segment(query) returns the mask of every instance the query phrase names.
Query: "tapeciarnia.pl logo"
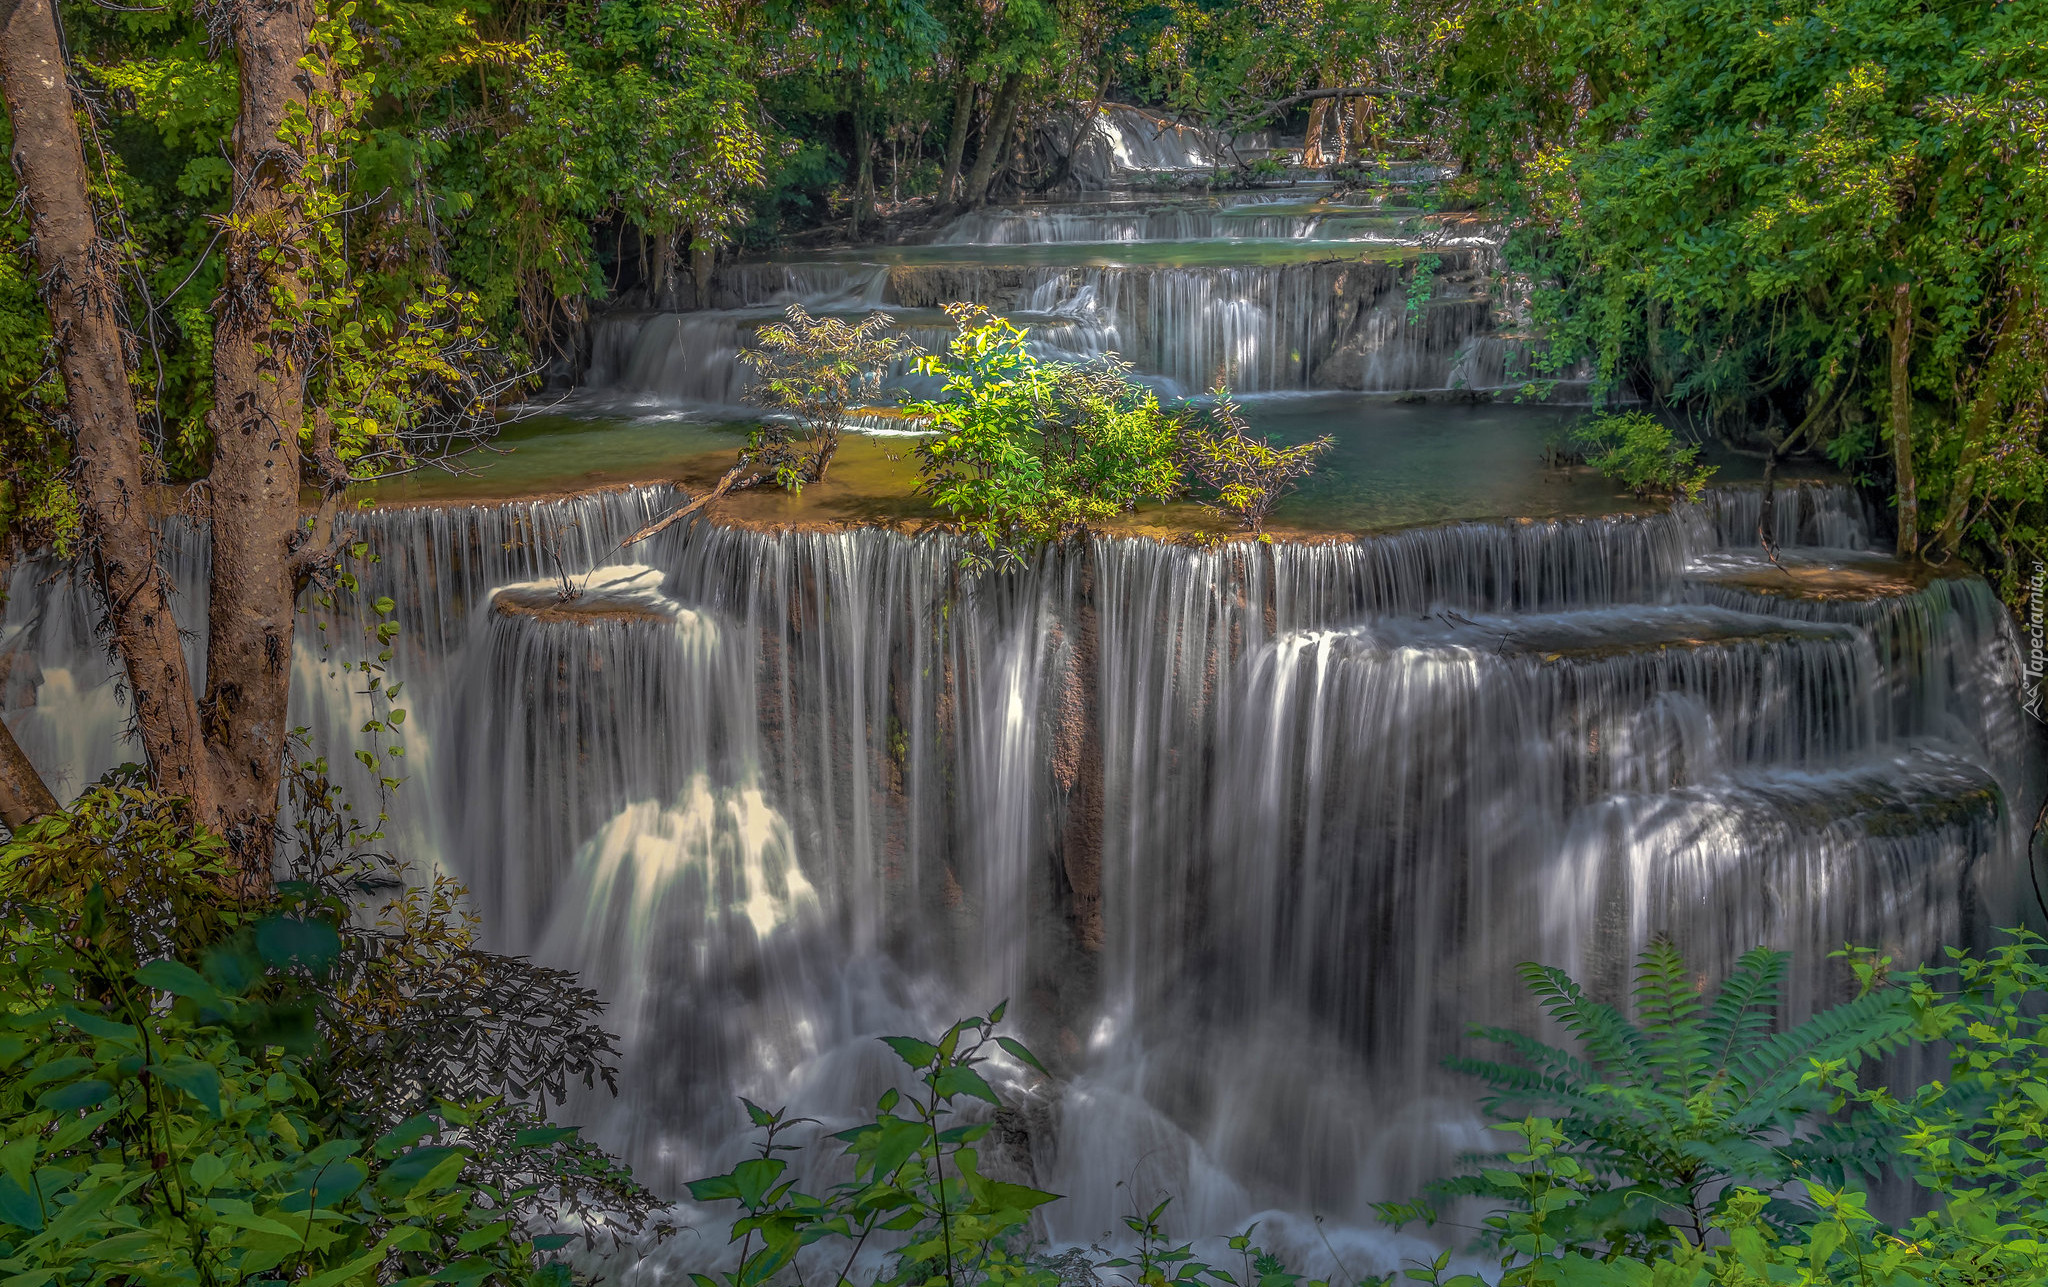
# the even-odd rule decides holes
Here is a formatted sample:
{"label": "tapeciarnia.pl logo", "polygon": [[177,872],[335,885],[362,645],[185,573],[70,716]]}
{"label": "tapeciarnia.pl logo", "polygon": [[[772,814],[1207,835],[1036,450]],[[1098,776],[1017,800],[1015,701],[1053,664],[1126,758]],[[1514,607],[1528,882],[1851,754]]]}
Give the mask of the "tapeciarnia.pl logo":
{"label": "tapeciarnia.pl logo", "polygon": [[2024,622],[2027,650],[2022,662],[2022,701],[2027,712],[2038,720],[2048,723],[2048,665],[2048,606],[2044,606],[2044,598],[2048,598],[2048,567],[2037,560],[2033,568]]}

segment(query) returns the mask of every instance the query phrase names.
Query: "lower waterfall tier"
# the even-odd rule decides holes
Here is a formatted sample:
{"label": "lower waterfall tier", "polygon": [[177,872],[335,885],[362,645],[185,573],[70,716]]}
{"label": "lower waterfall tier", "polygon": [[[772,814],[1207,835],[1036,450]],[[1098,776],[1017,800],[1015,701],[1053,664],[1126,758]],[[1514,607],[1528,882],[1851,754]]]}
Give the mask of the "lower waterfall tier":
{"label": "lower waterfall tier", "polygon": [[[676,526],[619,556],[616,543],[671,504],[658,487],[544,503],[371,511],[360,520],[377,555],[358,598],[296,657],[295,715],[339,764],[365,715],[337,667],[379,595],[395,600],[409,779],[392,800],[392,842],[461,876],[499,945],[578,971],[607,997],[625,1055],[621,1098],[589,1094],[569,1109],[662,1191],[731,1162],[746,1132],[735,1094],[844,1125],[892,1076],[877,1035],[933,1030],[1002,999],[1058,1075],[1041,1082],[1000,1064],[1024,1105],[1004,1126],[1014,1164],[1063,1194],[1054,1236],[1089,1240],[1122,1214],[1117,1184],[1175,1193],[1191,1227],[1234,1228],[1269,1207],[1368,1223],[1367,1202],[1402,1197],[1479,1139],[1470,1095],[1440,1071],[1470,1023],[1534,1022],[1512,968],[1530,958],[1565,965],[1611,993],[1651,934],[1671,933],[1709,974],[1759,942],[1796,951],[1795,1009],[1822,1004],[1845,986],[1825,955],[1846,941],[1876,943],[1906,961],[2013,920],[2035,746],[2016,707],[2012,628],[1983,583],[1888,565],[1869,553],[1861,504],[1841,488],[1783,489],[1770,515],[1776,561],[1757,548],[1761,498],[1730,491],[1656,515],[1424,528],[1330,544],[1186,546],[1103,538],[1057,548],[1015,575],[961,581],[949,538]],[[33,754],[73,789],[123,755],[121,705],[74,580],[24,567],[6,608],[7,716]],[[203,544],[177,530],[188,603],[203,575]]]}

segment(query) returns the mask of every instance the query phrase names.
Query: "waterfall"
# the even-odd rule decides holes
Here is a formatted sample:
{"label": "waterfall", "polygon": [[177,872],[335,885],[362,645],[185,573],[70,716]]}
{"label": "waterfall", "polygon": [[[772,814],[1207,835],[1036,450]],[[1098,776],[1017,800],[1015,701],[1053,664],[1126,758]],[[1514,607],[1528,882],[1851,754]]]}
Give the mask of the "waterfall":
{"label": "waterfall", "polygon": [[[1275,265],[1082,267],[904,264],[862,273],[849,266],[826,266],[797,301],[821,311],[853,307],[829,294],[842,279],[861,282],[858,309],[880,308],[899,317],[901,330],[927,349],[941,348],[952,333],[935,310],[953,299],[978,302],[1027,326],[1042,357],[1082,361],[1114,351],[1173,394],[1200,393],[1221,378],[1240,394],[1320,389],[1378,392],[1505,386],[1523,377],[1491,333],[1491,306],[1483,295],[1452,292],[1420,305],[1409,303],[1410,263],[1330,260]],[[772,303],[792,297],[789,281],[812,277],[811,268],[777,267],[774,271],[736,270],[720,287],[732,307],[696,314],[608,314],[595,325],[586,401],[680,407],[735,407],[743,402],[749,374],[734,358],[759,326],[780,316]],[[1440,255],[1446,274],[1475,271],[1474,251]]]}
{"label": "waterfall", "polygon": [[[563,1111],[665,1195],[738,1159],[749,1133],[735,1095],[811,1118],[807,1140],[853,1125],[900,1075],[876,1036],[933,1032],[1008,997],[1015,1026],[1056,1075],[997,1059],[985,1069],[1008,1091],[1002,1166],[1060,1194],[1043,1231],[1082,1244],[1171,1192],[1176,1236],[1261,1228],[1296,1263],[1325,1261],[1325,1226],[1352,1271],[1387,1272],[1432,1247],[1371,1230],[1370,1203],[1404,1198],[1486,1140],[1471,1088],[1441,1071],[1473,1023],[1540,1025],[1513,972],[1528,959],[1569,966],[1604,996],[1623,996],[1634,954],[1665,932],[1710,976],[1759,943],[1795,951],[1794,1014],[1841,995],[1829,950],[1875,943],[1904,964],[2016,920],[2025,841],[2013,820],[2041,803],[2040,738],[2016,704],[2018,640],[1983,581],[1895,563],[1872,550],[1877,519],[1846,485],[1714,489],[1652,513],[1437,524],[1319,543],[1076,538],[1005,574],[966,579],[944,532],[753,530],[696,519],[620,548],[678,498],[666,485],[505,504],[390,507],[357,514],[360,589],[307,607],[294,648],[292,710],[353,800],[385,809],[393,851],[466,882],[492,944],[578,973],[605,997],[621,1046],[621,1096],[581,1093]],[[1366,395],[1519,392],[1538,353],[1495,323],[1496,232],[1425,215],[1412,192],[1442,168],[1382,166],[1376,196],[1327,184],[1207,195],[1114,195],[969,212],[922,244],[724,266],[701,311],[603,313],[592,327],[588,379],[568,405],[601,417],[750,415],[744,349],[790,304],[840,318],[885,309],[895,330],[934,351],[953,333],[941,306],[971,300],[1018,320],[1041,357],[1081,361],[1118,353],[1164,393],[1254,392],[1346,435]],[[15,565],[0,616],[0,713],[64,797],[138,753],[88,577],[49,558]],[[1083,187],[1222,164],[1232,141],[1108,105],[1075,167]],[[377,654],[378,599],[395,604],[388,676],[407,711],[395,794],[351,756],[376,709],[352,663]],[[182,518],[164,523],[161,553],[201,666],[208,534]],[[1456,452],[1501,451],[1448,416],[1399,422]],[[701,1268],[705,1245],[678,1240],[630,1272]],[[931,380],[895,369],[884,402],[931,392]],[[886,408],[862,408],[858,432],[906,432]],[[806,1186],[842,1179],[809,1153],[796,1161]]]}
{"label": "waterfall", "polygon": [[[730,1162],[745,1136],[734,1093],[845,1126],[893,1077],[875,1034],[929,1030],[1001,998],[1061,1075],[1049,1085],[997,1067],[1021,1095],[1023,1165],[1070,1201],[1048,1211],[1055,1238],[1088,1240],[1116,1214],[1118,1179],[1179,1194],[1190,1229],[1234,1228],[1264,1209],[1315,1210],[1364,1225],[1367,1202],[1403,1196],[1479,1140],[1472,1104],[1437,1069],[1470,1022],[1534,1022],[1511,971],[1526,958],[1566,964],[1611,991],[1649,935],[1670,931],[1709,974],[1760,941],[1799,953],[1795,1010],[1836,996],[1824,953],[1855,940],[1913,959],[2011,918],[2029,735],[2015,706],[2012,630],[1981,581],[1904,575],[1878,556],[1817,544],[1868,531],[1854,492],[1815,484],[1779,490],[1776,565],[1755,546],[1760,505],[1725,491],[1661,514],[1545,522],[1463,523],[1338,542],[1193,548],[1114,538],[1055,548],[1015,574],[962,582],[949,538],[676,526],[620,556],[616,542],[672,503],[663,488],[512,505],[375,510],[360,519],[377,558],[316,645],[302,631],[294,710],[339,765],[363,716],[335,667],[383,594],[400,604],[394,675],[408,684],[407,781],[391,800],[392,834],[467,882],[494,943],[580,972],[607,997],[623,1043],[623,1096],[584,1095],[569,1110],[663,1191]],[[69,789],[123,752],[112,691],[61,676],[106,674],[80,589],[47,567],[19,569],[5,624],[10,722]],[[196,594],[203,535],[184,526],[166,544]]]}

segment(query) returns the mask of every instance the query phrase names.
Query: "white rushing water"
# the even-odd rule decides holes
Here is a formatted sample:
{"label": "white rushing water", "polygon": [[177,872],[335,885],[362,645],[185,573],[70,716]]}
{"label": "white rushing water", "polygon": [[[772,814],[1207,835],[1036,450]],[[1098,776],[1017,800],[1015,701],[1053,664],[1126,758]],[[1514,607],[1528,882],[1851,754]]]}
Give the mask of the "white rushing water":
{"label": "white rushing water", "polygon": [[[736,1095],[817,1118],[822,1134],[856,1121],[895,1074],[877,1035],[928,1033],[1001,1000],[1056,1076],[997,1066],[1019,1107],[1002,1121],[1007,1166],[1068,1198],[1047,1210],[1046,1236],[1085,1243],[1171,1192],[1176,1235],[1233,1233],[1253,1218],[1298,1264],[1328,1273],[1325,1233],[1351,1272],[1386,1271],[1425,1245],[1373,1229],[1368,1203],[1405,1197],[1482,1139],[1469,1090],[1440,1069],[1471,1023],[1535,1023],[1512,970],[1530,958],[1569,966],[1612,996],[1650,935],[1670,932],[1709,975],[1760,942],[1798,953],[1795,1010],[1841,993],[1825,953],[1853,940],[1911,960],[2014,919],[2021,843],[2010,814],[2032,791],[2008,621],[1980,580],[1887,584],[1855,493],[1817,484],[1780,491],[1770,522],[1787,564],[1874,588],[1827,598],[1787,590],[1757,547],[1761,495],[1732,489],[1655,516],[1438,525],[1330,544],[1184,546],[1101,538],[1053,549],[1024,571],[963,583],[949,538],[867,531],[767,533],[681,523],[621,556],[616,544],[672,503],[663,487],[540,502],[379,510],[358,520],[377,560],[324,637],[300,632],[293,711],[344,771],[367,711],[342,672],[380,595],[395,599],[408,780],[391,801],[393,844],[464,879],[497,946],[578,971],[607,998],[623,1044],[622,1094],[581,1098],[568,1111],[662,1192],[734,1162],[748,1134]],[[734,355],[788,301],[848,312],[886,304],[929,346],[944,338],[936,304],[973,298],[1028,318],[1048,355],[1122,353],[1171,388],[1413,390],[1508,385],[1527,356],[1494,332],[1482,248],[1443,252],[1448,284],[1412,303],[1410,262],[916,262],[747,265],[723,276],[718,310],[605,317],[595,331],[589,398],[609,404],[732,406],[746,393]],[[7,721],[67,794],[135,752],[89,594],[66,568],[19,565],[0,624]],[[954,230],[982,247],[1199,237],[1317,238],[1339,218],[1226,197],[1200,207],[987,211]],[[166,532],[188,624],[203,626],[204,534],[179,523]],[[703,1267],[709,1244],[689,1236],[651,1251],[635,1275]],[[1122,132],[1118,147],[1183,148],[1201,143]]]}
{"label": "white rushing water", "polygon": [[[602,553],[667,503],[658,490],[556,502],[388,511],[366,518],[377,562],[364,595],[398,600],[411,778],[393,800],[397,830],[467,880],[498,944],[581,972],[607,996],[625,1044],[624,1092],[573,1107],[662,1190],[731,1161],[745,1134],[736,1093],[845,1125],[892,1076],[876,1034],[927,1031],[1002,998],[1061,1076],[1019,1088],[1016,1152],[1066,1202],[1050,1210],[1049,1235],[1083,1241],[1111,1228],[1129,1192],[1173,1192],[1185,1231],[1233,1229],[1268,1207],[1366,1228],[1368,1201],[1403,1196],[1478,1139],[1471,1106],[1437,1068],[1470,1022],[1530,1021],[1511,969],[1527,958],[1566,964],[1611,989],[1649,934],[1670,931],[1709,973],[1760,941],[1799,952],[1798,1008],[1840,991],[1822,961],[1842,941],[1879,943],[1904,960],[1979,935],[2012,904],[2016,838],[2001,803],[2025,788],[2007,625],[1980,581],[1838,602],[1746,590],[1756,494],[1724,493],[1671,516],[1441,527],[1335,544],[1196,550],[1117,539],[1056,551],[1024,574],[960,586],[945,539],[675,527],[623,558]],[[118,713],[73,593],[20,580],[8,609],[10,647],[42,658],[43,681],[10,718],[21,731],[62,727],[73,741],[30,748],[90,770],[113,754]],[[1776,524],[1790,556],[1853,567],[1870,556],[1798,544],[1863,532],[1854,497],[1836,488],[1780,494]],[[329,746],[346,746],[359,712],[302,643],[300,707]],[[579,600],[555,598],[554,557],[572,568],[603,562]],[[1359,1231],[1351,1251],[1389,1264],[1407,1244]]]}

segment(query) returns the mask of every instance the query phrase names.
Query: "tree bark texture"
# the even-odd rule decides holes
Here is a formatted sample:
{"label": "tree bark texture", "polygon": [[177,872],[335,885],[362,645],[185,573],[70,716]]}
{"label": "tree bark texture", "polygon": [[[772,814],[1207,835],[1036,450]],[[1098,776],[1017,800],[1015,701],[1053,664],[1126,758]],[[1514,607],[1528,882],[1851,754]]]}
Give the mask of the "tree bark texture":
{"label": "tree bark texture", "polygon": [[267,891],[282,764],[290,738],[287,713],[295,614],[295,544],[298,534],[306,336],[295,305],[304,285],[296,266],[308,234],[302,201],[290,190],[306,159],[281,135],[292,106],[309,107],[315,82],[298,63],[307,55],[315,11],[309,0],[232,0],[226,16],[239,64],[241,98],[233,149],[239,199],[228,217],[223,289],[216,303],[214,453],[210,473],[213,549],[206,694],[202,704],[215,789],[204,819],[223,833],[236,855],[249,894]]}
{"label": "tree bark texture", "polygon": [[967,138],[971,128],[976,86],[963,72],[955,88],[953,111],[946,147],[945,161],[938,192],[938,201],[943,205],[956,201]]}
{"label": "tree bark texture", "polygon": [[870,112],[857,80],[852,95],[851,122],[855,164],[855,181],[850,210],[850,235],[857,238],[863,225],[873,221],[875,189],[873,179],[873,133]]}
{"label": "tree bark texture", "polygon": [[1087,955],[1099,954],[1105,942],[1103,914],[1103,845],[1105,818],[1104,752],[1101,729],[1099,608],[1093,559],[1084,546],[1079,550],[1074,619],[1062,632],[1069,652],[1055,697],[1057,713],[1052,734],[1051,763],[1053,781],[1060,798],[1057,860],[1064,888],[1067,918],[1076,946]]}
{"label": "tree bark texture", "polygon": [[113,640],[127,670],[135,722],[160,790],[204,801],[209,797],[200,717],[152,528],[145,513],[141,431],[129,379],[114,250],[99,239],[87,188],[88,173],[73,107],[52,0],[0,0],[0,83],[14,130],[14,160],[28,209],[34,249],[75,437],[75,480],[84,510],[86,548],[105,596]]}
{"label": "tree bark texture", "polygon": [[1891,340],[1890,389],[1893,449],[1896,479],[1898,533],[1896,551],[1900,558],[1912,558],[1917,551],[1917,500],[1911,438],[1912,394],[1910,376],[1910,356],[1913,321],[1910,283],[1901,283],[1895,288]]}
{"label": "tree bark texture", "polygon": [[2023,295],[2010,303],[2001,320],[2000,329],[1964,423],[1963,444],[1955,477],[1949,490],[1934,544],[1945,555],[1952,555],[1960,543],[1971,506],[1976,477],[1991,421],[2004,401],[2011,368],[2018,351],[2020,337],[2026,328],[2025,315],[2031,312],[2030,303]]}
{"label": "tree bark texture", "polygon": [[58,811],[59,804],[13,736],[5,721],[0,719],[0,822],[11,831],[17,830],[36,819]]}
{"label": "tree bark texture", "polygon": [[1008,154],[1010,133],[1014,124],[1025,78],[1022,72],[1014,72],[1006,76],[997,94],[972,167],[965,182],[962,198],[968,206],[978,208],[984,204],[998,164]]}

